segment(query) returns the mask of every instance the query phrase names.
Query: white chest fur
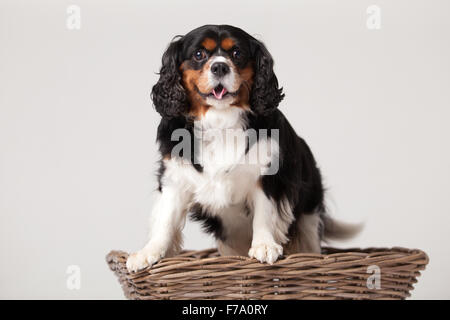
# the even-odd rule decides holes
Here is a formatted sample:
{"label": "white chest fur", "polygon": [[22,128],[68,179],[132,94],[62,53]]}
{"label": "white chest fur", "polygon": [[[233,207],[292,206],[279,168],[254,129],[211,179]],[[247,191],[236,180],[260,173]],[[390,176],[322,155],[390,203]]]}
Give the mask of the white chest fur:
{"label": "white chest fur", "polygon": [[199,149],[199,161],[203,168],[203,171],[193,185],[194,189],[194,197],[195,201],[207,206],[212,209],[219,209],[227,206],[245,202],[248,193],[257,181],[258,173],[257,168],[245,164],[246,136],[246,132],[240,128],[234,129],[210,129],[204,132],[204,136]]}

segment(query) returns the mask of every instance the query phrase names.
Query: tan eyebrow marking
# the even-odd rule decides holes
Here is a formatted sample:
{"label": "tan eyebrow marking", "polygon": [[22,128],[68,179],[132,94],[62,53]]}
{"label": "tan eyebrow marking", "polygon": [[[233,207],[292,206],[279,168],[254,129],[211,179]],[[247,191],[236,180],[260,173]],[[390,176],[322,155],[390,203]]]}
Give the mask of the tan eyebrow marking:
{"label": "tan eyebrow marking", "polygon": [[203,47],[209,51],[213,51],[216,47],[217,45],[216,41],[210,38],[205,38],[202,43]]}
{"label": "tan eyebrow marking", "polygon": [[230,50],[235,44],[235,42],[230,38],[226,38],[222,40],[221,45],[224,50]]}

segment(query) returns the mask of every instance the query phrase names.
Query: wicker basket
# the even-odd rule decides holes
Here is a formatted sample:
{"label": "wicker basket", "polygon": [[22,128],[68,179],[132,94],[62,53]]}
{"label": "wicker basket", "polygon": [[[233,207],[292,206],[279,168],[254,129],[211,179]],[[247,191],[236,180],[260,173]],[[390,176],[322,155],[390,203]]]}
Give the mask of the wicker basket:
{"label": "wicker basket", "polygon": [[[394,248],[342,249],[324,248],[324,254],[295,254],[284,257],[272,265],[262,264],[254,259],[240,256],[219,256],[215,249],[199,251],[185,251],[175,257],[163,259],[151,268],[144,269],[136,273],[129,273],[126,268],[127,253],[120,251],[112,251],[107,256],[107,262],[118,277],[127,298],[132,299],[404,299],[409,296],[420,270],[424,270],[429,260],[427,255],[422,251],[396,247]],[[379,266],[380,286],[371,286],[374,274],[370,266]]]}

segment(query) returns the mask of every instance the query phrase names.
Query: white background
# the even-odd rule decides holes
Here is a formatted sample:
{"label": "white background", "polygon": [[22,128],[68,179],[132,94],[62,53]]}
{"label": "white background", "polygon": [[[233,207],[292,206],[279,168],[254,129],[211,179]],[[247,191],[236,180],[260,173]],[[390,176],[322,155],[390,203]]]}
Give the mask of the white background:
{"label": "white background", "polygon": [[[159,115],[153,110],[149,96],[151,86],[156,82],[162,54],[172,37],[207,23],[236,25],[265,42],[275,59],[277,76],[287,95],[280,107],[296,130],[310,145],[322,170],[328,191],[328,203],[334,216],[347,221],[366,221],[366,227],[360,236],[348,243],[337,243],[339,247],[398,246],[424,249],[431,259],[411,298],[450,298],[449,278],[450,206],[450,126],[450,1],[368,1],[364,0],[340,1],[221,1],[11,1],[0,0],[0,298],[123,298],[121,288],[103,259],[111,249],[136,250],[146,241],[148,217],[152,204],[157,156],[155,138]],[[213,239],[200,233],[198,226],[188,223],[185,234],[185,247],[195,249],[212,247]],[[81,7],[81,30],[68,31],[66,9],[71,3]],[[66,269],[70,264],[81,267],[81,290],[67,290]],[[366,8],[373,3],[381,7],[381,30],[368,30]]]}

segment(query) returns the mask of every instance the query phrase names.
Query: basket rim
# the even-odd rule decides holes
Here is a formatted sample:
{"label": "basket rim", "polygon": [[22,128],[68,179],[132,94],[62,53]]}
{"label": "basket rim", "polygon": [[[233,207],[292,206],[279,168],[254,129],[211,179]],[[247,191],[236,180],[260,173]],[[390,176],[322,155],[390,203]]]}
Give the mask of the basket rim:
{"label": "basket rim", "polygon": [[[344,248],[326,247],[322,248],[323,253],[298,253],[282,256],[278,260],[272,264],[261,263],[254,258],[246,256],[222,256],[218,255],[217,248],[211,248],[199,250],[183,250],[176,256],[164,258],[154,265],[135,272],[129,272],[130,276],[137,275],[142,276],[142,272],[151,275],[155,275],[159,273],[179,269],[190,268],[197,266],[200,268],[209,264],[222,264],[228,268],[256,268],[264,270],[281,267],[285,265],[301,267],[306,267],[310,265],[318,266],[320,264],[326,265],[332,262],[334,266],[342,260],[342,265],[355,264],[360,260],[365,266],[382,262],[389,256],[397,262],[402,262],[402,258],[409,260],[413,258],[416,264],[421,266],[420,270],[424,270],[429,262],[429,258],[427,254],[420,249],[412,249],[398,246],[390,247]],[[106,261],[112,271],[116,272],[112,265],[125,261],[129,254],[121,250],[111,250],[106,257]],[[236,270],[229,272],[236,272]]]}

